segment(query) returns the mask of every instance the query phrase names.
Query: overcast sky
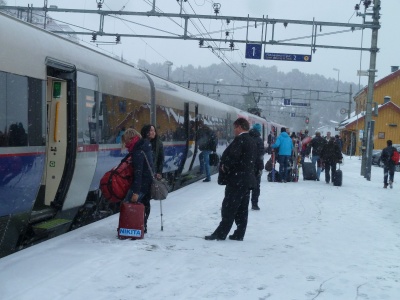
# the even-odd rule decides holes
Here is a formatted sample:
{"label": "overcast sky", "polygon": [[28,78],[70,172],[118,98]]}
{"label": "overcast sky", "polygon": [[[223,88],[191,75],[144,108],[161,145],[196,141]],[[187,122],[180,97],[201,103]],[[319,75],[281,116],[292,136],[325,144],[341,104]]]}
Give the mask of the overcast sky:
{"label": "overcast sky", "polygon": [[[221,3],[220,15],[242,17],[267,17],[277,19],[312,21],[312,20],[342,23],[362,23],[362,18],[355,15],[354,6],[361,1],[338,0],[329,2],[318,0],[295,1],[291,0],[220,0],[216,1],[206,0],[189,0],[183,3],[184,13],[191,14],[214,15],[213,2]],[[235,51],[224,51],[218,55],[227,63],[248,63],[244,71],[250,82],[259,78],[252,78],[250,64],[265,66],[276,65],[280,71],[288,72],[295,68],[305,73],[318,74],[335,79],[339,76],[341,81],[360,82],[362,87],[367,84],[367,77],[357,77],[357,69],[365,70],[369,69],[370,57],[369,52],[318,48],[312,56],[312,62],[282,62],[278,61],[245,59],[245,44],[235,44]],[[197,41],[189,41],[158,39],[123,38],[121,45],[99,45],[113,54],[120,55],[136,64],[139,59],[144,59],[150,63],[170,61],[173,63],[172,69],[191,64],[196,67],[223,62],[218,56],[208,49],[199,48]],[[381,28],[378,34],[378,46],[380,50],[377,59],[377,79],[387,76],[392,65],[400,65],[400,60],[397,54],[400,42],[393,29],[398,28],[396,12],[400,11],[400,0],[381,0]],[[110,33],[151,34],[164,34],[133,23],[134,22],[158,28],[176,34],[183,34],[184,21],[177,19],[173,20],[165,18],[145,18],[122,16],[123,20],[108,17],[105,21],[104,31]],[[348,28],[327,27],[318,32],[317,44],[359,47],[369,48],[371,44],[371,29],[347,33],[325,34],[344,30]],[[224,22],[218,21],[203,20],[195,22],[201,32],[217,32],[215,37],[224,36],[227,29],[235,39],[246,39],[246,23],[232,22],[228,25]],[[275,40],[293,39],[293,43],[311,43],[311,27],[291,24],[285,29],[280,23],[276,27]],[[152,8],[153,0],[104,0],[103,10],[148,11]],[[99,16],[95,15],[63,13],[51,13],[52,17],[95,31],[99,29]],[[56,5],[60,8],[97,9],[96,0],[48,0],[48,5]],[[266,52],[297,54],[311,54],[311,49],[307,47],[281,46],[267,46]],[[176,0],[155,0],[156,8],[165,13],[180,13],[180,6]],[[43,7],[44,0],[7,0],[8,5],[26,6],[31,3],[36,7]],[[250,38],[261,38],[261,26],[250,26],[249,33]],[[214,44],[214,47],[228,48],[230,42]],[[114,38],[99,37],[98,41],[113,41]],[[199,33],[192,25],[188,30],[193,34]],[[80,37],[88,41],[90,36]],[[272,31],[270,25],[268,40]],[[362,3],[360,12],[364,11]],[[73,30],[83,30],[78,27]],[[303,39],[298,37],[308,37]]]}

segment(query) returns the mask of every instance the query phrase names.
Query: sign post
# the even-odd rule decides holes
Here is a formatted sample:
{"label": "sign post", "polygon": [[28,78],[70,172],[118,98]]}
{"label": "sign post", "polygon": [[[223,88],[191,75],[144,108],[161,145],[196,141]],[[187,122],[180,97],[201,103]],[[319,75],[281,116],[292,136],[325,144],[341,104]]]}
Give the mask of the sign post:
{"label": "sign post", "polygon": [[312,57],[311,55],[297,54],[274,53],[269,53],[265,52],[264,55],[264,59],[267,60],[273,60],[290,61],[307,62],[311,62]]}

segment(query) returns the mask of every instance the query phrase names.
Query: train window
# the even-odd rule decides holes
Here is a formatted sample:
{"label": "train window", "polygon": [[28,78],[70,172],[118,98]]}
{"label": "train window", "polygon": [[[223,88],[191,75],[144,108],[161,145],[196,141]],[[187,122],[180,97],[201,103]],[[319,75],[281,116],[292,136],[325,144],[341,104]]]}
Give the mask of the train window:
{"label": "train window", "polygon": [[[3,72],[0,72],[0,86],[5,87],[0,90],[0,121],[0,147],[10,146],[14,147],[32,145],[30,146],[43,145],[44,140],[43,138],[44,122],[43,112],[44,102],[44,82],[40,80]],[[28,116],[28,110],[30,115]]]}
{"label": "train window", "polygon": [[118,137],[120,132],[127,128],[134,128],[139,131],[140,131],[143,126],[150,123],[150,104],[144,103],[131,99],[124,98],[106,94],[102,94],[101,104],[100,105],[102,112],[102,121],[101,134],[103,143],[119,143],[119,139]]}
{"label": "train window", "polygon": [[158,124],[157,132],[162,141],[185,141],[187,135],[185,130],[184,121],[184,111],[179,109],[174,109],[162,106],[157,106],[157,126]]}
{"label": "train window", "polygon": [[97,124],[95,116],[93,116],[93,111],[96,102],[95,91],[83,88],[78,88],[78,105],[77,109],[78,119],[78,143],[83,144],[94,144],[97,142],[96,133],[96,124]]}

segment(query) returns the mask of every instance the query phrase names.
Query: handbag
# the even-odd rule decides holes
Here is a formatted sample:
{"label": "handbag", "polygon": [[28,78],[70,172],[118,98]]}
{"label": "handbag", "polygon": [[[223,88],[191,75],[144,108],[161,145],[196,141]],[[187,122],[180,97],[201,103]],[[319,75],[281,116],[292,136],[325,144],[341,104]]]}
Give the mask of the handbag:
{"label": "handbag", "polygon": [[169,192],[167,182],[164,178],[158,179],[154,176],[154,173],[144,152],[142,150],[142,152],[147,163],[147,164],[152,176],[151,193],[151,198],[155,200],[165,200],[167,197]]}
{"label": "handbag", "polygon": [[220,159],[218,154],[214,152],[209,155],[209,165],[212,166],[218,166]]}

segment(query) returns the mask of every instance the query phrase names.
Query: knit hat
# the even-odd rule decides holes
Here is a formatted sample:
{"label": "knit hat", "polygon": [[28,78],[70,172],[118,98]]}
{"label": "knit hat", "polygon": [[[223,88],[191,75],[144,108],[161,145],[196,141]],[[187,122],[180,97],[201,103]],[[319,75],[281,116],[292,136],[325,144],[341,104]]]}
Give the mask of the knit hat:
{"label": "knit hat", "polygon": [[261,129],[262,129],[260,124],[258,123],[257,123],[253,125],[253,129],[259,132],[260,133],[261,133]]}

